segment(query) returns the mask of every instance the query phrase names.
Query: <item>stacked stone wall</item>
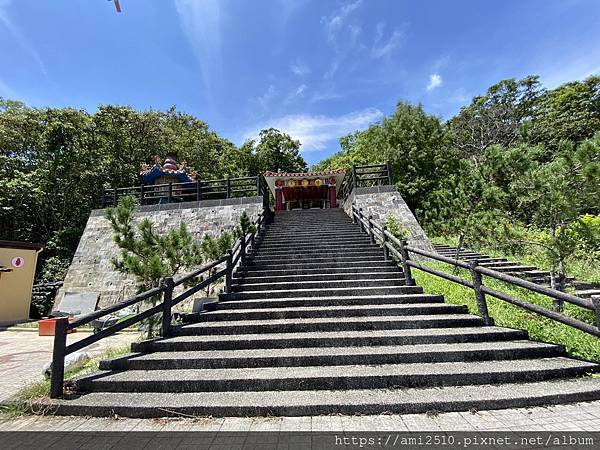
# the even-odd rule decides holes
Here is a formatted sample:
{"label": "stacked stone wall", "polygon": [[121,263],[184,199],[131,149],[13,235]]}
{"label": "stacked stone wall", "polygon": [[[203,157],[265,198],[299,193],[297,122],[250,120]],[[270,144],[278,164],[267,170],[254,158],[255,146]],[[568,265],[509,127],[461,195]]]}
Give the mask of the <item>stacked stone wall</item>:
{"label": "stacked stone wall", "polygon": [[410,232],[408,239],[409,244],[421,249],[433,252],[433,247],[422,228],[402,197],[395,186],[391,185],[377,186],[366,188],[358,188],[353,191],[346,200],[343,205],[344,211],[351,216],[351,209],[353,202],[357,208],[362,208],[366,216],[372,215],[374,220],[382,224],[391,216],[395,217],[402,226]]}
{"label": "stacked stone wall", "polygon": [[[94,210],[91,214],[61,289],[58,295],[56,304],[59,306],[65,292],[98,293],[100,297],[99,306],[104,307],[136,294],[136,287],[134,279],[115,271],[111,262],[112,258],[118,255],[118,250],[113,241],[110,224],[104,217],[104,210]],[[254,222],[262,210],[262,196],[229,199],[142,206],[135,213],[135,220],[138,224],[144,218],[150,219],[158,232],[165,233],[185,223],[189,231],[200,241],[205,234],[216,235],[225,230],[230,230],[238,225],[240,216],[244,210]]]}

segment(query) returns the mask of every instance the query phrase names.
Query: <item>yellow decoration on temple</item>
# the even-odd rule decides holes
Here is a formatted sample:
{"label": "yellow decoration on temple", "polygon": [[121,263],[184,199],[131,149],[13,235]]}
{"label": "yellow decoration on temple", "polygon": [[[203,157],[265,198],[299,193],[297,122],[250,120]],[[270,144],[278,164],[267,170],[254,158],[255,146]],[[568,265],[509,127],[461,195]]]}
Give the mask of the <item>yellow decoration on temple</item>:
{"label": "yellow decoration on temple", "polygon": [[288,187],[292,187],[292,188],[296,186],[296,181],[294,180],[289,180],[288,183]]}
{"label": "yellow decoration on temple", "polygon": [[302,186],[304,187],[308,187],[310,183],[308,179],[303,179],[301,182]]}
{"label": "yellow decoration on temple", "polygon": [[315,179],[314,183],[315,185],[315,186],[319,187],[323,185],[323,181],[320,179]]}

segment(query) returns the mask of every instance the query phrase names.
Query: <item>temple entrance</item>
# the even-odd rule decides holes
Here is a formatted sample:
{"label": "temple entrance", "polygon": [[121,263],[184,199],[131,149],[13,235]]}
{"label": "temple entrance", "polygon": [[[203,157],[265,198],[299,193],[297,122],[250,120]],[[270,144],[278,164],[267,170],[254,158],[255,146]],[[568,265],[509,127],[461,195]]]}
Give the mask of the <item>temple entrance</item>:
{"label": "temple entrance", "polygon": [[275,199],[275,211],[281,211],[299,209],[324,208],[337,208],[337,196],[338,188],[345,176],[345,171],[342,169],[337,169],[332,171],[308,173],[297,173],[267,172],[263,175]]}

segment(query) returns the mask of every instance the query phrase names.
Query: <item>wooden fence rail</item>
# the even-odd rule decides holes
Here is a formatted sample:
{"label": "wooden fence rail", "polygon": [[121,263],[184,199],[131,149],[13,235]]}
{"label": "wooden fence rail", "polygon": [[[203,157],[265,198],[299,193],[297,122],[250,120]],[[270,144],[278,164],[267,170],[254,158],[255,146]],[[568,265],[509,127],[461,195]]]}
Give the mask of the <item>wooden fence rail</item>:
{"label": "wooden fence rail", "polygon": [[[486,325],[493,325],[494,321],[489,314],[487,306],[486,295],[493,297],[595,336],[600,338],[600,300],[596,298],[591,300],[578,297],[574,295],[543,286],[481,266],[475,260],[469,263],[410,246],[406,240],[398,239],[383,226],[364,214],[363,209],[352,206],[352,220],[360,224],[361,230],[370,235],[372,241],[378,240],[384,248],[384,254],[386,258],[391,256],[402,265],[407,285],[414,287],[415,283],[411,270],[417,269],[469,288],[473,289],[479,313]],[[596,324],[592,325],[583,321],[564,314],[524,300],[515,298],[505,293],[485,286],[483,276],[491,278],[535,293],[544,295],[560,302],[566,302],[594,312],[596,317]],[[414,254],[458,268],[468,270],[470,273],[471,281],[428,266],[411,259],[409,254]]]}
{"label": "wooden fence rail", "polygon": [[125,196],[132,196],[138,199],[139,205],[166,203],[242,197],[247,196],[261,196],[265,190],[260,176],[254,177],[228,178],[213,180],[200,180],[189,182],[147,185],[119,188],[104,188],[102,199],[102,207],[116,206],[119,199]]}
{"label": "wooden fence rail", "polygon": [[392,185],[391,166],[388,160],[385,164],[367,165],[353,165],[351,171],[347,173],[340,187],[338,194],[338,199],[345,200],[355,188],[362,187],[370,187],[380,185]]}
{"label": "wooden fence rail", "polygon": [[[269,210],[264,210],[255,222],[256,229],[254,233],[240,237],[226,254],[214,261],[192,272],[175,279],[167,278],[157,287],[144,292],[118,303],[91,313],[72,319],[65,317],[56,318],[51,374],[50,397],[55,398],[62,397],[64,386],[64,364],[66,356],[92,344],[121,330],[157,314],[162,314],[161,336],[166,337],[170,335],[173,307],[219,279],[225,278],[224,292],[229,293],[232,289],[232,275],[239,262],[244,260],[249,249],[254,248],[256,236],[261,236],[267,223],[271,220],[271,214]],[[141,305],[143,301],[155,299],[155,305],[145,310],[79,341],[67,345],[67,335],[69,331],[103,317],[133,305]],[[179,286],[184,286],[184,291],[174,298],[174,289]],[[208,273],[215,268],[219,269],[214,274],[195,282],[198,278]],[[190,282],[194,285],[189,287]]]}

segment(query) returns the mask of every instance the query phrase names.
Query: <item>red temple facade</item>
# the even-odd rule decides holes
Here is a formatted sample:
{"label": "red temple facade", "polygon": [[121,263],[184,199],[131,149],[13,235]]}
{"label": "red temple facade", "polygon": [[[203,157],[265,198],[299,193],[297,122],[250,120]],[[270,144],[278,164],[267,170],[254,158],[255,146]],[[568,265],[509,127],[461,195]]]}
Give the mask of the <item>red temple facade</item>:
{"label": "red temple facade", "polygon": [[346,173],[342,168],[324,172],[291,173],[277,172],[265,172],[264,177],[275,199],[275,210],[280,211],[296,209],[321,208],[337,208],[337,193]]}

